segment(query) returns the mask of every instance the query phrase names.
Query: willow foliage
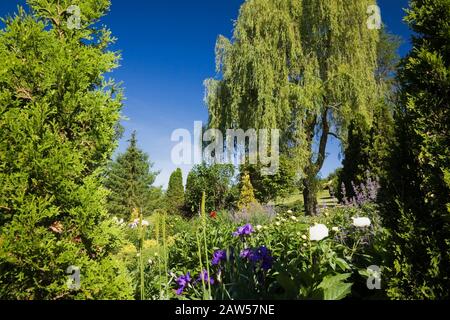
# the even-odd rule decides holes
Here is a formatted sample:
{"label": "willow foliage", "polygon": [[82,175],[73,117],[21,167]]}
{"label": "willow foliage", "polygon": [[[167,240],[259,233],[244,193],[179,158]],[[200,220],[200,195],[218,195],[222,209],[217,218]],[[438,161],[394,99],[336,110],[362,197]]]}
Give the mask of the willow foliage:
{"label": "willow foliage", "polygon": [[[378,31],[367,28],[367,8],[375,2],[370,0],[249,0],[242,5],[231,40],[220,35],[216,48],[217,77],[206,81],[206,101],[209,110],[211,127],[223,129],[238,127],[244,129],[279,128],[282,132],[282,149],[298,159],[299,168],[304,168],[307,164],[324,156],[313,154],[315,138],[323,131],[323,124],[330,125],[325,135],[332,129],[334,134],[345,137],[346,128],[355,114],[360,114],[370,122],[377,91],[374,74],[376,70]],[[314,163],[316,174],[320,169],[320,163]]]}

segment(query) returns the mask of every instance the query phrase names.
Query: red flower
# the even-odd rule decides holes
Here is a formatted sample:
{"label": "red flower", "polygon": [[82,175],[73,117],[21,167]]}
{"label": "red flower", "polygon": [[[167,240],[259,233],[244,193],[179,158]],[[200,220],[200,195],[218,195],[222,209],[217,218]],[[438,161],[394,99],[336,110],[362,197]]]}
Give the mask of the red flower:
{"label": "red flower", "polygon": [[216,211],[212,211],[210,214],[210,217],[214,219],[218,218],[217,217],[217,212]]}

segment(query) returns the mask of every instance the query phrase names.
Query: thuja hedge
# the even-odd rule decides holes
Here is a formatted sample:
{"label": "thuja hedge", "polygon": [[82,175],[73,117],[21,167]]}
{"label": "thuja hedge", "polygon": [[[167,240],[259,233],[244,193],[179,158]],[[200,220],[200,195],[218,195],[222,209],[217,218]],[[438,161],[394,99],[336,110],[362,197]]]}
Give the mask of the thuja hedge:
{"label": "thuja hedge", "polygon": [[[60,1],[28,0],[30,11],[21,9],[17,15],[5,20],[5,26],[0,32],[0,299],[110,299],[131,297],[131,282],[123,265],[114,256],[121,243],[121,230],[109,219],[105,206],[106,191],[100,187],[98,175],[115,148],[122,96],[120,90],[114,82],[106,80],[102,75],[113,70],[118,64],[119,55],[106,49],[113,40],[108,30],[94,27],[94,23],[107,12],[110,4],[109,0],[86,0],[79,3],[82,14],[79,28],[71,28],[66,22],[71,16],[66,10],[72,1]],[[80,288],[75,292],[67,282],[67,271],[71,265],[80,269]]]}

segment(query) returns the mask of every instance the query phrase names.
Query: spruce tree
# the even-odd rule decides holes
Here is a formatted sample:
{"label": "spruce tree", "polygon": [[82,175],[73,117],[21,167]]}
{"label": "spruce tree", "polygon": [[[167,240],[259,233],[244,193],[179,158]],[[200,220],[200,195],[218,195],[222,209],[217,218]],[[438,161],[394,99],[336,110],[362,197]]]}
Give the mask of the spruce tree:
{"label": "spruce tree", "polygon": [[[20,7],[16,16],[4,19],[5,26],[0,32],[0,299],[126,299],[132,297],[131,281],[124,267],[114,256],[121,243],[121,231],[109,217],[105,206],[106,190],[101,187],[99,176],[116,146],[122,99],[121,89],[111,80],[106,80],[104,76],[119,65],[119,54],[107,50],[113,39],[108,29],[98,27],[97,21],[108,12],[110,4],[108,0],[61,1],[28,0],[29,13]],[[81,12],[79,25],[67,23],[74,15],[67,10],[75,1]],[[68,281],[68,273],[74,273],[72,280]]]}
{"label": "spruce tree", "polygon": [[149,162],[149,156],[137,146],[136,132],[133,132],[128,147],[124,153],[118,155],[116,160],[111,163],[108,170],[104,184],[106,188],[110,191],[108,198],[107,206],[110,214],[130,222],[133,210],[137,209],[145,215],[151,213],[156,207],[160,193],[160,189],[152,187],[153,184],[159,172],[152,171],[153,163]]}
{"label": "spruce tree", "polygon": [[168,212],[176,213],[180,213],[184,206],[185,199],[183,181],[182,172],[180,168],[177,168],[171,175],[169,181],[168,188],[166,194],[166,204]]}
{"label": "spruce tree", "polygon": [[391,232],[390,247],[388,252],[392,253],[392,265],[389,271],[388,293],[392,298],[403,299],[448,299],[450,284],[450,225],[448,205],[450,201],[450,187],[448,178],[450,170],[450,101],[450,0],[412,0],[405,19],[414,32],[413,49],[402,62],[399,72],[399,79],[401,87],[400,101],[396,109],[395,120],[397,141],[392,151],[388,178],[383,182],[384,219]]}

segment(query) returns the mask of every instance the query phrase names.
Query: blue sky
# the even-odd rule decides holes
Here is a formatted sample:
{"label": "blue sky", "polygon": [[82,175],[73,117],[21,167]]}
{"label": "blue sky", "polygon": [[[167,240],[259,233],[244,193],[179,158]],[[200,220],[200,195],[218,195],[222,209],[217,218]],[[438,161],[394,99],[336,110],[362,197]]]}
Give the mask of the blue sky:
{"label": "blue sky", "polygon": [[[115,79],[124,83],[126,99],[123,113],[129,120],[122,123],[126,129],[124,137],[120,143],[119,151],[124,151],[131,131],[136,130],[140,147],[149,154],[151,159],[155,164],[154,169],[162,170],[155,184],[165,186],[171,173],[176,167],[171,160],[171,150],[176,143],[170,141],[172,132],[176,129],[183,128],[193,131],[194,121],[207,121],[207,109],[203,102],[204,93],[203,80],[215,76],[215,60],[214,49],[217,36],[221,34],[229,37],[232,33],[233,23],[244,0],[167,0],[163,1],[143,0],[112,0],[111,12],[102,20],[118,39],[113,49],[122,50],[122,66],[111,74]],[[401,56],[409,51],[409,30],[402,20],[404,13],[403,8],[407,7],[408,0],[378,0],[384,22],[392,32],[403,37],[405,43],[400,50]],[[339,144],[333,140],[326,151],[329,154],[321,174],[325,176],[341,164]],[[0,0],[0,18],[15,11],[17,6],[24,0]],[[185,177],[190,167],[182,166]]]}

